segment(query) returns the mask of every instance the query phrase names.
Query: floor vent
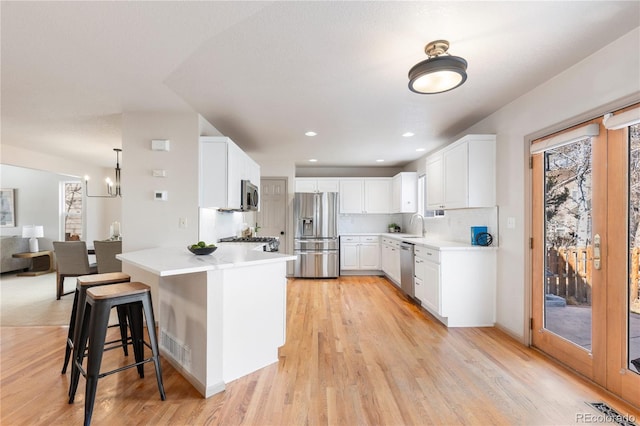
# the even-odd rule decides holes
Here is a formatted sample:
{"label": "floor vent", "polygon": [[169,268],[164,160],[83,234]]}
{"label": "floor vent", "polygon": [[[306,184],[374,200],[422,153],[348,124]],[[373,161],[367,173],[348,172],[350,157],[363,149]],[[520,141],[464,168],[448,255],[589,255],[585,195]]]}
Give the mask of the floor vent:
{"label": "floor vent", "polygon": [[632,415],[623,415],[618,412],[607,404],[602,402],[587,402],[587,406],[588,405],[594,408],[599,411],[603,415],[591,419],[590,422],[595,422],[602,423],[606,422],[610,423],[614,423],[621,426],[637,426],[635,422],[637,419]]}
{"label": "floor vent", "polygon": [[161,329],[160,332],[160,345],[164,350],[168,352],[170,356],[188,371],[190,371],[191,363],[191,351],[189,347],[178,340],[165,330]]}

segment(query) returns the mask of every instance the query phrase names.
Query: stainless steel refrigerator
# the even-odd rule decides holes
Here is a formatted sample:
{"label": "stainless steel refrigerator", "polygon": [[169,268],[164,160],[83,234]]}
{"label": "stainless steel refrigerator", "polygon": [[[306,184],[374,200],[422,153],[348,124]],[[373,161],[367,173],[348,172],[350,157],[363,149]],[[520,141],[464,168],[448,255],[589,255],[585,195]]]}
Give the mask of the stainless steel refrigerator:
{"label": "stainless steel refrigerator", "polygon": [[338,200],[338,192],[326,192],[324,193],[295,193],[294,200],[294,224],[295,228],[294,253],[297,257],[295,264],[294,276],[312,278],[334,278],[339,276],[339,246],[337,226]]}

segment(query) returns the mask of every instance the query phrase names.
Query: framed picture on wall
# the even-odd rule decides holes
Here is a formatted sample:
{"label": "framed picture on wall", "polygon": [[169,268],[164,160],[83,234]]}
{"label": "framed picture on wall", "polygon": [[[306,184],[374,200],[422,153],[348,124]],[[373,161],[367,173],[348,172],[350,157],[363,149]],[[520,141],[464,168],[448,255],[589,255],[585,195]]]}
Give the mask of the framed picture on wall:
{"label": "framed picture on wall", "polygon": [[0,227],[15,227],[15,212],[14,193],[14,189],[0,189]]}

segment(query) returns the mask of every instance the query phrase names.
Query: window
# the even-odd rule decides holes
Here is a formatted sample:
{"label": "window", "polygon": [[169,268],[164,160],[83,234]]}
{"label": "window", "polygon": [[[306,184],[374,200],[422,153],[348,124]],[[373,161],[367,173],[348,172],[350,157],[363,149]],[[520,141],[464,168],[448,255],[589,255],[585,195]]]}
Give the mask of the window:
{"label": "window", "polygon": [[83,208],[82,185],[80,182],[63,182],[63,204],[62,214],[63,224],[63,229],[65,237],[65,241],[82,239],[83,221]]}

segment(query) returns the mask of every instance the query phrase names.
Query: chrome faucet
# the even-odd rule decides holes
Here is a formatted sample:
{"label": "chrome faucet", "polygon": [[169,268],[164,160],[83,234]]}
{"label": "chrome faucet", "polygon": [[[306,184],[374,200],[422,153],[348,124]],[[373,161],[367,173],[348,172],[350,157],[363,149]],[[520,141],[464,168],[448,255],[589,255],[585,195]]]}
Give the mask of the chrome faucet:
{"label": "chrome faucet", "polygon": [[419,216],[420,217],[421,229],[421,237],[424,237],[425,235],[424,221],[424,217],[420,214],[419,213],[415,213],[411,218],[410,220],[410,224],[411,226],[415,218]]}

